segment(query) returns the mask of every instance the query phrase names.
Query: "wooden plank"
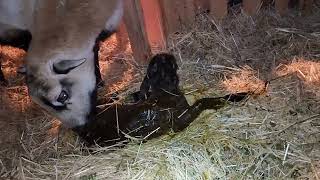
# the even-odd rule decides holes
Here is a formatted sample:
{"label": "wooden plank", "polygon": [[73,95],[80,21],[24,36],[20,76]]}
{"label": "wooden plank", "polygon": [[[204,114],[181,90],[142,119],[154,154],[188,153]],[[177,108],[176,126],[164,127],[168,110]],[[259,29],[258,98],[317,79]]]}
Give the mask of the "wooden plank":
{"label": "wooden plank", "polygon": [[313,0],[299,0],[299,6],[301,11],[302,9],[302,14],[305,15],[307,15],[311,13],[312,12]]}
{"label": "wooden plank", "polygon": [[[180,18],[184,26],[189,26],[193,24],[194,24],[195,20],[195,12],[194,1],[192,0],[179,0],[182,1],[178,4],[182,6],[182,12],[180,16]],[[178,0],[174,0],[176,1]],[[177,7],[179,7],[178,5]]]}
{"label": "wooden plank", "polygon": [[192,0],[159,0],[161,12],[163,19],[164,31],[167,38],[169,34],[174,33],[182,29],[187,26],[187,27],[194,23],[195,13],[194,5]]}
{"label": "wooden plank", "polygon": [[180,27],[179,18],[177,12],[175,11],[174,4],[175,6],[175,1],[169,0],[159,0],[160,7],[162,15],[163,19],[162,17],[164,28],[165,35],[167,38],[169,34],[173,33],[179,29],[180,29]]}
{"label": "wooden plank", "polygon": [[146,64],[151,54],[151,52],[147,35],[145,28],[145,26],[143,14],[141,5],[140,0],[126,0],[125,3],[125,7],[124,20],[128,34],[130,41],[131,46],[135,60],[140,63],[145,64]]}
{"label": "wooden plank", "polygon": [[289,0],[275,0],[275,7],[277,11],[280,15],[286,14],[288,11],[289,4]]}
{"label": "wooden plank", "polygon": [[223,18],[227,15],[228,11],[228,1],[226,0],[211,0],[210,3],[210,15],[216,19],[217,20],[219,20]]}
{"label": "wooden plank", "polygon": [[243,0],[243,8],[245,13],[249,15],[253,15],[257,13],[259,10],[262,4],[262,1],[260,0]]}
{"label": "wooden plank", "polygon": [[162,51],[166,49],[166,39],[164,35],[164,31],[162,23],[163,22],[160,7],[159,1],[157,0],[141,0],[141,3],[145,22],[146,30],[150,44],[152,48],[151,48],[154,53],[157,53],[158,51]]}
{"label": "wooden plank", "polygon": [[197,13],[201,13],[206,12],[209,10],[210,10],[210,0],[194,0],[194,7]]}
{"label": "wooden plank", "polygon": [[274,5],[274,1],[276,0],[262,0],[262,7],[267,7],[267,8],[273,5]]}

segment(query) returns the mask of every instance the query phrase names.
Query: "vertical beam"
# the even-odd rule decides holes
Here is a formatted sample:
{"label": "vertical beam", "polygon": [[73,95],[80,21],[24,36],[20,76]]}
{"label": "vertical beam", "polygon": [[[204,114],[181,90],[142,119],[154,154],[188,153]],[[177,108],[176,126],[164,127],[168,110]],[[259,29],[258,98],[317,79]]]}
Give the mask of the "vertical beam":
{"label": "vertical beam", "polygon": [[128,34],[130,41],[131,46],[135,60],[140,63],[145,64],[150,56],[151,52],[147,35],[145,28],[145,26],[142,9],[141,5],[140,0],[125,0],[125,8],[124,19]]}
{"label": "vertical beam", "polygon": [[170,34],[180,30],[185,26],[189,26],[194,23],[195,14],[194,5],[192,0],[159,0],[162,14],[163,20],[164,29],[166,37]]}
{"label": "vertical beam", "polygon": [[[181,5],[183,9],[182,9],[183,11],[181,15],[180,14],[180,18],[183,24],[186,25],[190,25],[194,24],[195,18],[195,9],[193,0],[181,0],[183,1],[178,4],[179,5]],[[178,7],[180,6],[176,6]]]}
{"label": "vertical beam", "polygon": [[175,5],[175,0],[159,0],[161,10],[163,19],[164,31],[167,38],[169,34],[173,33],[179,29],[180,28],[180,24],[178,15],[177,15],[174,7]]}
{"label": "vertical beam", "polygon": [[300,0],[299,3],[300,10],[302,10],[303,15],[307,15],[311,13],[312,10],[313,0]]}
{"label": "vertical beam", "polygon": [[289,0],[275,0],[275,7],[277,11],[280,15],[282,15],[288,12]]}
{"label": "vertical beam", "polygon": [[141,3],[143,11],[145,23],[145,26],[152,51],[156,51],[160,50],[161,51],[165,49],[166,47],[166,38],[164,35],[164,29],[162,23],[163,22],[160,7],[159,1],[157,0],[141,0]]}
{"label": "vertical beam", "polygon": [[216,19],[216,20],[220,20],[226,16],[228,12],[228,1],[226,0],[210,0],[210,15]]}
{"label": "vertical beam", "polygon": [[194,0],[194,5],[196,12],[201,12],[199,13],[205,12],[210,9],[210,3],[209,1],[211,0]]}
{"label": "vertical beam", "polygon": [[243,8],[246,14],[251,15],[252,15],[256,14],[259,10],[261,6],[262,2],[261,0],[243,0]]}

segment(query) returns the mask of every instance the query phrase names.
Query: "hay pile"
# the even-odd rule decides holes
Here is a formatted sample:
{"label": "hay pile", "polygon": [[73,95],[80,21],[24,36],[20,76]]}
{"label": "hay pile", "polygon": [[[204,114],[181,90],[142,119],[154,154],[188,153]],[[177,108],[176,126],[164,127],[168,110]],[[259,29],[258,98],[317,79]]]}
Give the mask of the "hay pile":
{"label": "hay pile", "polygon": [[[299,179],[320,179],[320,123],[319,94],[320,52],[320,9],[316,6],[313,15],[301,18],[296,11],[281,18],[272,11],[261,11],[256,17],[248,17],[243,14],[230,15],[219,25],[205,15],[199,15],[197,22],[191,31],[172,36],[171,51],[179,58],[181,84],[191,104],[197,98],[222,95],[231,92],[252,90],[256,93],[247,101],[237,105],[232,105],[216,112],[206,111],[183,132],[175,134],[169,134],[142,144],[131,144],[119,150],[115,147],[97,147],[93,149],[94,153],[90,153],[73,134],[65,130],[58,137],[56,129],[51,129],[50,117],[44,113],[34,113],[36,107],[32,105],[24,111],[24,115],[19,114],[9,117],[12,122],[20,119],[25,125],[22,135],[19,134],[17,149],[1,148],[0,155],[1,177],[19,177],[23,179],[153,179]],[[123,88],[121,95],[133,92],[133,88]],[[141,76],[133,74],[132,82],[141,80]],[[12,100],[8,97],[2,104]],[[267,91],[263,91],[267,80]],[[7,89],[0,92],[10,94]],[[16,152],[14,157],[8,151]],[[1,120],[5,112],[1,112],[0,116]],[[128,66],[133,63],[129,61]]]}

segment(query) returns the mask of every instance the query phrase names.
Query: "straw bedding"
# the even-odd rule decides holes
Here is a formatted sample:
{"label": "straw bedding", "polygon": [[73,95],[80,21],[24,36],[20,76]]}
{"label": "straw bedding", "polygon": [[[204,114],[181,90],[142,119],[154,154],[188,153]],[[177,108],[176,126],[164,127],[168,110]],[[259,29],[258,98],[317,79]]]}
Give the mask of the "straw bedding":
{"label": "straw bedding", "polygon": [[[82,145],[76,136],[68,130],[61,128],[59,122],[42,111],[28,99],[25,87],[22,82],[12,80],[17,78],[12,72],[11,48],[1,47],[6,53],[5,73],[16,78],[10,78],[11,87],[1,89],[0,128],[1,132],[0,145],[0,178],[40,179],[194,179],[320,179],[320,112],[319,108],[320,40],[320,7],[314,7],[314,13],[307,17],[300,16],[298,12],[293,12],[283,17],[278,16],[273,10],[261,10],[257,16],[249,17],[243,14],[231,14],[220,24],[205,15],[199,15],[196,22],[190,30],[173,35],[169,43],[170,49],[179,60],[181,85],[190,103],[201,97],[218,96],[231,92],[250,91],[255,92],[248,100],[240,104],[234,104],[217,111],[206,111],[186,129],[180,133],[171,133],[143,144],[130,143],[126,148],[109,147],[96,147],[90,150]],[[120,90],[119,96],[124,99],[127,94],[136,90],[143,76],[144,68],[137,66],[126,46],[122,52],[113,53],[112,58],[109,57],[110,51],[114,52],[112,41],[102,43],[101,62],[107,77],[109,72],[116,63],[122,64],[118,79],[108,79],[106,83],[114,85],[102,91],[100,97],[104,97]]]}

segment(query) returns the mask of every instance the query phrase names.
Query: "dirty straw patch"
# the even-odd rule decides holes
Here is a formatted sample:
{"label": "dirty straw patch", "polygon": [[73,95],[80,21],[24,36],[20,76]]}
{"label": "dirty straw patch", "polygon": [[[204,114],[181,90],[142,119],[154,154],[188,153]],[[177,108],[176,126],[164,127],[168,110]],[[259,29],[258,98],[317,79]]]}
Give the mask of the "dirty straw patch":
{"label": "dirty straw patch", "polygon": [[[204,113],[184,131],[180,133],[167,135],[144,144],[132,144],[123,149],[118,150],[114,147],[94,148],[89,155],[85,149],[80,152],[46,159],[43,163],[37,163],[21,157],[22,168],[24,177],[35,178],[55,177],[59,178],[76,178],[88,179],[93,178],[102,179],[106,178],[115,179],[211,179],[228,178],[232,179],[293,178],[298,178],[308,177],[316,180],[319,175],[320,146],[319,142],[320,134],[319,128],[320,124],[319,103],[310,97],[298,98],[302,89],[296,89],[302,81],[296,76],[284,76],[282,80],[272,82],[268,88],[268,94],[252,98],[240,105],[232,105],[216,112],[208,111]],[[230,85],[239,81],[233,81],[231,76],[227,81]],[[57,153],[63,152],[64,147],[59,147]],[[234,76],[239,76],[237,71]],[[188,95],[189,99],[195,98]]]}
{"label": "dirty straw patch", "polygon": [[[261,11],[256,17],[248,17],[242,14],[231,15],[220,25],[205,15],[199,15],[198,21],[191,31],[171,36],[170,49],[179,59],[181,84],[190,102],[200,97],[219,96],[231,92],[251,91],[255,93],[246,101],[239,104],[232,104],[218,111],[206,111],[186,129],[179,133],[171,133],[143,144],[132,143],[121,149],[114,147],[97,147],[90,149],[84,148],[75,135],[66,130],[61,131],[56,135],[59,124],[56,120],[52,128],[52,118],[41,111],[30,102],[22,113],[14,108],[12,101],[8,95],[3,98],[0,107],[9,103],[11,108],[1,110],[0,119],[8,119],[0,129],[7,129],[6,134],[11,131],[4,125],[19,122],[23,124],[19,134],[11,135],[12,139],[1,137],[3,144],[17,142],[11,146],[1,147],[0,156],[1,177],[9,177],[27,179],[189,179],[320,179],[320,99],[318,93],[319,86],[320,30],[320,10],[315,7],[315,13],[308,17],[301,17],[293,13],[285,17],[280,17],[272,12]],[[123,90],[121,95],[134,91],[132,87]],[[102,57],[107,58],[107,49],[101,49]],[[1,94],[8,94],[8,90],[2,90]]]}

